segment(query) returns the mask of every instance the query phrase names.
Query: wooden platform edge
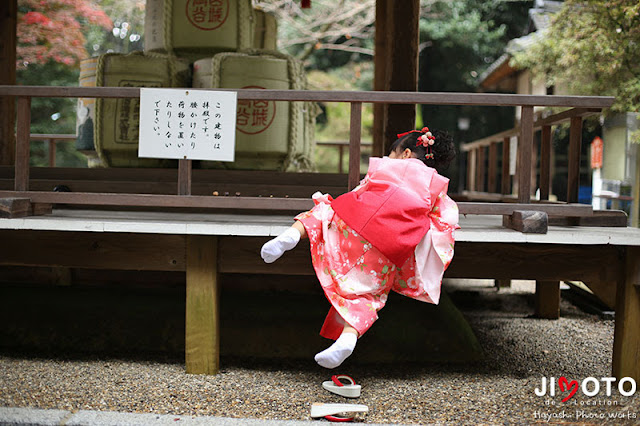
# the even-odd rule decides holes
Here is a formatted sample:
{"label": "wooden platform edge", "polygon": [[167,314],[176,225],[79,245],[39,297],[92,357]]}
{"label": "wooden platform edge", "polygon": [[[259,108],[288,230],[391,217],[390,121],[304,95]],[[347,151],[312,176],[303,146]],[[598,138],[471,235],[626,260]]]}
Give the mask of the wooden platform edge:
{"label": "wooden platform edge", "polygon": [[583,226],[606,227],[627,227],[628,223],[628,216],[625,211],[617,210],[594,210],[592,216],[576,217],[571,218],[567,217],[559,217],[549,216],[549,225],[554,226]]}

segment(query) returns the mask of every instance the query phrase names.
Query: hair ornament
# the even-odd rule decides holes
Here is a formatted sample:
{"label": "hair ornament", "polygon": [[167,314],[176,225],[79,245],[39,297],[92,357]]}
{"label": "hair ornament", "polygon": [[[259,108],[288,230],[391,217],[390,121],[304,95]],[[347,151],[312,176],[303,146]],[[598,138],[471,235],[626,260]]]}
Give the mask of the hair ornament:
{"label": "hair ornament", "polygon": [[418,137],[416,146],[421,145],[426,148],[426,152],[425,159],[433,159],[434,155],[432,151],[432,147],[435,142],[435,138],[431,132],[430,132],[428,127],[424,127],[420,132],[422,134]]}
{"label": "hair ornament", "polygon": [[425,159],[433,159],[434,155],[432,151],[432,146],[435,142],[435,138],[431,132],[430,132],[428,127],[424,127],[420,130],[413,130],[399,134],[397,134],[398,139],[411,133],[420,133],[420,136],[418,136],[416,146],[424,146],[426,150]]}

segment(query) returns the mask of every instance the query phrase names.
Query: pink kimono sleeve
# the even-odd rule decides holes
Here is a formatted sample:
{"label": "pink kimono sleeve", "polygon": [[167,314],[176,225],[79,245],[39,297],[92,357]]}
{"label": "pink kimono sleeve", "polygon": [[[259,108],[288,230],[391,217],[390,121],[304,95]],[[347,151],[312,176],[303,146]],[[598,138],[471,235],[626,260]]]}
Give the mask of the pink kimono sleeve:
{"label": "pink kimono sleeve", "polygon": [[398,278],[394,284],[393,290],[408,297],[427,302],[437,304],[440,298],[441,284],[444,272],[449,265],[454,255],[454,233],[458,227],[458,208],[455,202],[446,195],[446,185],[441,192],[434,198],[433,206],[429,215],[431,221],[430,228],[416,248],[413,256],[409,258],[399,270]]}

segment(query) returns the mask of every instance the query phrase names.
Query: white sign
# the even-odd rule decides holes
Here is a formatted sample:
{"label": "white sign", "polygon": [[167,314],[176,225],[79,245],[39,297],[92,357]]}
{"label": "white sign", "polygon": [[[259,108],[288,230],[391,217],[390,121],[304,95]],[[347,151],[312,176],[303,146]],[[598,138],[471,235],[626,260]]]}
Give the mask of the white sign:
{"label": "white sign", "polygon": [[144,158],[186,159],[220,161],[234,161],[235,147],[237,92],[177,89],[162,89],[140,88],[140,130],[138,156]]}

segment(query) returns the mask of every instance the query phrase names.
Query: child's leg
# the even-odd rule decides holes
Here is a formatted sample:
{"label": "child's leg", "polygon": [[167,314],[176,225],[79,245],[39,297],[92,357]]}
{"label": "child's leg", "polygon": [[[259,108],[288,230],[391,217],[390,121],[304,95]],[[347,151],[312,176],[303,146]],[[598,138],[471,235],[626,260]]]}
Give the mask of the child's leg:
{"label": "child's leg", "polygon": [[330,347],[315,355],[316,362],[323,367],[331,369],[337,367],[352,354],[357,342],[358,337],[358,333],[354,328],[347,324],[346,324],[340,336]]}
{"label": "child's leg", "polygon": [[272,263],[280,257],[285,251],[293,249],[302,238],[306,238],[307,234],[305,229],[301,222],[296,221],[293,225],[277,237],[264,244],[261,250],[261,256],[266,263]]}

